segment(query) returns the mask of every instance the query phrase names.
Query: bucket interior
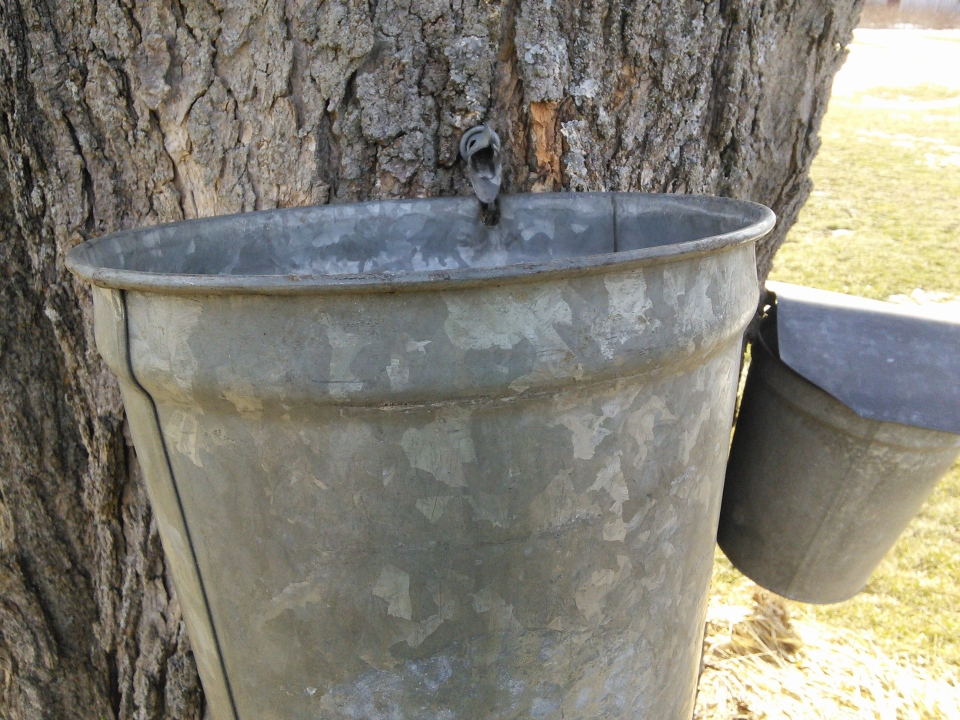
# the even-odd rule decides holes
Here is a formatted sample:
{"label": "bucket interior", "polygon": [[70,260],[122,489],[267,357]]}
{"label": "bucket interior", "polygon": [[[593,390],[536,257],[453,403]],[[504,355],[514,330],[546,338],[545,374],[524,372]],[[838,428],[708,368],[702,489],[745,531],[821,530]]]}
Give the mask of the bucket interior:
{"label": "bucket interior", "polygon": [[555,193],[502,197],[500,223],[489,227],[481,222],[478,201],[468,197],[330,205],[202,219],[113,234],[75,248],[75,261],[82,274],[103,269],[155,274],[205,276],[332,276],[365,273],[394,273],[486,268],[552,261],[683,244],[736,233],[757,236],[756,225],[765,223],[770,211],[751,203],[701,196],[595,193]]}

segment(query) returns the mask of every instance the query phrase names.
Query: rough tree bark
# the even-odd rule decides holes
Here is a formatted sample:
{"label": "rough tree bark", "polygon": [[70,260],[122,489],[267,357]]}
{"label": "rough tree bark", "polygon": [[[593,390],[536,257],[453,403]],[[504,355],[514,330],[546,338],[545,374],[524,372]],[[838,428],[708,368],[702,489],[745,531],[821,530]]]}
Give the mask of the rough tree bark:
{"label": "rough tree bark", "polygon": [[469,193],[456,150],[461,131],[482,120],[493,124],[505,142],[505,191],[620,190],[714,193],[765,202],[779,214],[780,227],[758,250],[761,277],[809,191],[808,173],[833,76],[841,63],[863,0],[607,0],[5,0],[0,6],[0,217],[3,267],[0,336],[0,716],[7,718],[201,718],[204,700],[127,434],[117,386],[95,353],[88,293],[64,270],[63,257],[73,245],[109,231],[193,217],[322,202]]}

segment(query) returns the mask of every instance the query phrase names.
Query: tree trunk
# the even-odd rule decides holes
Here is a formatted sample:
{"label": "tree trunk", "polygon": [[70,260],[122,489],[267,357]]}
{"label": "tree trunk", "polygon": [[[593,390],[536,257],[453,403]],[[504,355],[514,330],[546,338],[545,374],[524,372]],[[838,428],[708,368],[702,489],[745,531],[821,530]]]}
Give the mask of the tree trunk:
{"label": "tree trunk", "polygon": [[809,191],[807,175],[834,73],[841,63],[863,0],[660,2],[656,0],[211,0],[5,0],[0,9],[0,215],[3,267],[0,344],[0,714],[4,718],[201,718],[205,702],[128,435],[116,382],[103,366],[92,342],[90,294],[63,269],[64,254],[75,244],[111,231],[192,217],[325,202],[470,193],[456,149],[462,131],[483,120],[496,128],[504,143],[504,191],[617,190],[711,193],[760,201],[779,213],[780,227],[757,248],[761,278]]}

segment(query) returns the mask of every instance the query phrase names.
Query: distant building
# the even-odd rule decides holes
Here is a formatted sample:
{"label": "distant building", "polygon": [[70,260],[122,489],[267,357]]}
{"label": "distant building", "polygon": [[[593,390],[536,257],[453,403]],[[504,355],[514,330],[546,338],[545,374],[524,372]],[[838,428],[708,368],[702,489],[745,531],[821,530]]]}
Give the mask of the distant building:
{"label": "distant building", "polygon": [[960,13],[960,0],[866,0],[866,4],[871,5],[879,5],[898,6],[904,10],[925,10],[948,13]]}

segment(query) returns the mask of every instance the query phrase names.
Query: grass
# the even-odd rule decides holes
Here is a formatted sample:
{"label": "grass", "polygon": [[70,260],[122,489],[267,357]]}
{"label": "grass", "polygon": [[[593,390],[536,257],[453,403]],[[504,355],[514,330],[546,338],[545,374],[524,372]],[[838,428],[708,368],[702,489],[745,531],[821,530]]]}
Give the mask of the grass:
{"label": "grass", "polygon": [[894,88],[832,101],[822,128],[822,146],[811,172],[816,189],[775,260],[774,279],[880,299],[919,288],[960,295],[960,92],[925,85],[910,89]]}
{"label": "grass", "polygon": [[[924,85],[911,88],[889,88],[833,99],[822,128],[823,145],[811,171],[816,189],[775,260],[773,279],[880,299],[911,294],[914,290],[960,296],[960,91]],[[881,650],[911,668],[924,668],[935,676],[956,678],[960,665],[960,463],[946,477],[873,576],[865,591],[846,602],[828,606],[789,604],[793,612],[820,626],[858,632]],[[718,551],[714,574],[714,596],[731,605],[749,606],[752,587]]]}

